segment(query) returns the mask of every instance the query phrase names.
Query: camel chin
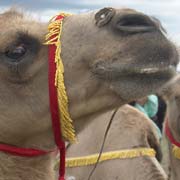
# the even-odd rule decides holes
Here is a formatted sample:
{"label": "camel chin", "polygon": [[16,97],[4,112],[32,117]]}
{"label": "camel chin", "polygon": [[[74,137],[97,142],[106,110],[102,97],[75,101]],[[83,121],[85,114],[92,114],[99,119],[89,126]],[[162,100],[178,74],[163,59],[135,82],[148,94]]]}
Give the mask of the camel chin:
{"label": "camel chin", "polygon": [[[175,69],[174,67],[173,69],[169,69],[163,72],[162,71],[150,73],[131,73],[126,76],[124,74],[122,79],[120,77],[120,83],[113,82],[114,90],[118,93],[118,83],[120,87],[122,86],[123,82],[126,83],[128,83],[129,88],[134,91],[138,93],[132,96],[132,98],[137,98],[139,93],[140,97],[147,94],[148,92],[148,88],[151,88],[151,93],[155,93],[159,87],[163,86],[166,82],[171,80],[174,75],[176,74]],[[137,86],[140,86],[138,87],[144,90],[139,92],[138,92]],[[131,79],[133,81],[128,81]],[[126,80],[123,81],[123,79],[124,79]],[[158,85],[157,83],[158,80]],[[117,91],[116,89],[117,87]]]}
{"label": "camel chin", "polygon": [[[130,99],[134,100],[135,99],[139,97],[145,96],[147,94],[154,93],[156,92],[158,88],[162,87],[167,81],[169,81],[175,76],[176,72],[175,66],[171,65],[167,66],[169,67],[159,68],[156,67],[152,68],[139,68],[139,70],[136,66],[135,68],[124,69],[121,71],[113,73],[105,74],[106,73],[100,75],[101,80],[106,82],[108,84],[109,82],[109,85],[110,89],[123,99],[127,101]],[[151,89],[151,92],[149,92],[149,89]],[[128,97],[128,100],[126,100],[126,97]],[[131,93],[133,90],[133,94]]]}

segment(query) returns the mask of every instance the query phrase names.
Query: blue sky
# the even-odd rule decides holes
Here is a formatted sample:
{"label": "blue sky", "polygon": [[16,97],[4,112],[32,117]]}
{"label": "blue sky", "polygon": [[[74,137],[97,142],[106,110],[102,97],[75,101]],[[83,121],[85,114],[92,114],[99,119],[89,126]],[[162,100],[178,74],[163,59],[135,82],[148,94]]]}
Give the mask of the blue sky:
{"label": "blue sky", "polygon": [[40,20],[47,21],[50,17],[54,15],[60,11],[66,11],[74,13],[80,13],[95,9],[101,8],[105,6],[110,6],[120,8],[126,7],[135,9],[143,12],[149,15],[152,15],[160,19],[162,23],[168,32],[169,36],[173,38],[179,45],[180,43],[180,0],[0,0],[0,12],[2,12],[6,9],[14,5],[23,7],[25,10],[32,12],[33,15],[38,16]]}

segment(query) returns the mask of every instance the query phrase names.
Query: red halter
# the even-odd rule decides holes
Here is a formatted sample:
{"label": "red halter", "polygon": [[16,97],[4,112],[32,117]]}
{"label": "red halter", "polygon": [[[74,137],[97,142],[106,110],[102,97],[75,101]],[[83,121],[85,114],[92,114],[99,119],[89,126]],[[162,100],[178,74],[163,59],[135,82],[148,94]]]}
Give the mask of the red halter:
{"label": "red halter", "polygon": [[171,143],[177,146],[178,147],[180,147],[180,142],[176,141],[171,132],[168,124],[168,119],[166,119],[165,126],[165,131],[166,135]]}
{"label": "red halter", "polygon": [[[65,144],[62,138],[61,130],[60,126],[59,115],[59,110],[57,98],[57,91],[55,85],[55,75],[56,69],[55,58],[56,46],[52,44],[53,45],[49,45],[49,92],[50,108],[51,112],[52,124],[54,134],[55,142],[60,152],[60,163],[59,176],[59,180],[65,180],[64,176],[65,174]],[[21,148],[14,146],[4,144],[0,144],[0,151],[1,151],[12,154],[12,155],[28,157],[32,157],[44,155],[54,151],[55,150],[50,151],[46,151],[38,149],[25,148]],[[63,16],[57,16],[56,19],[62,19],[65,17]]]}
{"label": "red halter", "polygon": [[[62,138],[61,127],[60,128],[59,114],[59,110],[57,96],[57,90],[55,86],[55,76],[56,70],[55,57],[56,47],[54,44],[50,44],[52,45],[49,45],[49,92],[50,102],[50,106],[52,121],[54,136],[56,144],[60,151],[60,167],[59,171],[60,177],[59,175],[59,180],[64,180],[65,170],[65,143]],[[56,21],[58,19],[62,19],[65,17],[60,15],[56,17]]]}

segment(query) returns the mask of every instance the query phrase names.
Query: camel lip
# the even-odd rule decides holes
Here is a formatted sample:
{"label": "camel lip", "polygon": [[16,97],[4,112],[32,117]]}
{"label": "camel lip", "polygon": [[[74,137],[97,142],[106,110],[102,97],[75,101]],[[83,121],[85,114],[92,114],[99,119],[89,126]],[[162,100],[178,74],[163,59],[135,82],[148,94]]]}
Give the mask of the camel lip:
{"label": "camel lip", "polygon": [[171,66],[160,68],[159,67],[153,68],[145,68],[141,69],[138,71],[136,71],[125,74],[123,75],[126,76],[128,79],[128,77],[132,77],[132,76],[134,77],[146,79],[148,80],[149,79],[155,79],[153,80],[158,79],[159,81],[161,80],[170,79],[174,76],[176,75],[177,71],[176,72],[176,68],[177,67],[169,65]]}
{"label": "camel lip", "polygon": [[172,65],[167,66],[169,67],[161,68],[156,67],[150,68],[144,68],[139,70],[139,73],[142,74],[149,74],[158,73],[170,71],[176,71],[176,67]]}
{"label": "camel lip", "polygon": [[141,67],[136,67],[124,69],[121,73],[122,76],[122,74],[127,75],[155,75],[160,74],[158,75],[165,74],[175,74],[176,72],[176,66],[172,65],[168,65],[170,66],[159,67],[161,66],[153,67],[145,67],[141,68],[143,67],[139,68]]}
{"label": "camel lip", "polygon": [[98,78],[103,79],[109,80],[116,81],[125,76],[129,77],[136,76],[142,76],[146,77],[153,76],[153,77],[158,76],[174,76],[176,73],[176,66],[174,65],[161,66],[157,65],[156,67],[151,67],[145,66],[147,67],[136,66],[132,66],[132,65],[128,67],[121,66],[121,67],[116,66],[110,67],[104,66],[100,66],[96,69],[97,68],[93,69],[96,71],[92,71],[94,75],[96,75]]}

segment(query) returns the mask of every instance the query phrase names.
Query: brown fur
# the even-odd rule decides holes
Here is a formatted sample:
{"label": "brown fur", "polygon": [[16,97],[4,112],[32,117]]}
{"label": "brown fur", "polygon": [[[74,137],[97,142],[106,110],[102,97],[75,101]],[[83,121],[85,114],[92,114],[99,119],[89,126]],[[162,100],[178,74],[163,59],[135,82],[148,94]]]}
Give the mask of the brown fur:
{"label": "brown fur", "polygon": [[[172,134],[176,141],[180,142],[180,98],[180,75],[177,75],[167,86],[162,89],[162,92],[161,92],[165,99],[167,103],[167,116],[170,129]],[[165,152],[169,154],[164,154],[164,161],[166,164],[164,163],[165,169],[169,175],[170,179],[171,180],[176,180],[180,179],[180,174],[179,170],[180,166],[180,161],[174,157],[174,156],[172,153],[172,145],[165,135],[164,134],[164,139],[165,143],[163,145],[167,143],[167,149],[165,149],[165,145],[163,148],[167,151]]]}
{"label": "brown fur", "polygon": [[6,154],[1,153],[0,158],[1,165],[0,166],[0,180],[33,180],[37,179],[48,180],[54,180],[55,178],[54,167],[54,163],[55,157],[54,153],[44,156],[32,158],[21,157],[17,157],[12,155]]}
{"label": "brown fur", "polygon": [[[130,149],[141,147],[150,147],[155,149],[157,153],[157,156],[161,157],[160,149],[160,145],[158,135],[150,119],[149,119],[142,113],[135,109],[130,106],[126,105],[121,107],[118,111],[114,118],[106,140],[104,148],[104,152],[115,151],[117,150]],[[159,163],[155,158],[145,157],[138,157],[140,158],[126,159],[122,160],[118,159],[114,160],[110,160],[102,163],[99,163],[91,179],[94,180],[134,180],[134,179],[143,180],[147,179],[150,180],[167,180],[167,178]],[[76,157],[86,155],[90,155],[95,153],[99,153],[102,144],[105,131],[110,119],[112,112],[108,112],[104,114],[97,117],[91,117],[95,121],[90,121],[90,123],[78,136],[78,143],[69,147],[67,151],[67,156],[72,157]],[[94,165],[92,166],[69,168],[67,170],[67,176],[74,176],[78,180],[82,180],[87,179]]]}

